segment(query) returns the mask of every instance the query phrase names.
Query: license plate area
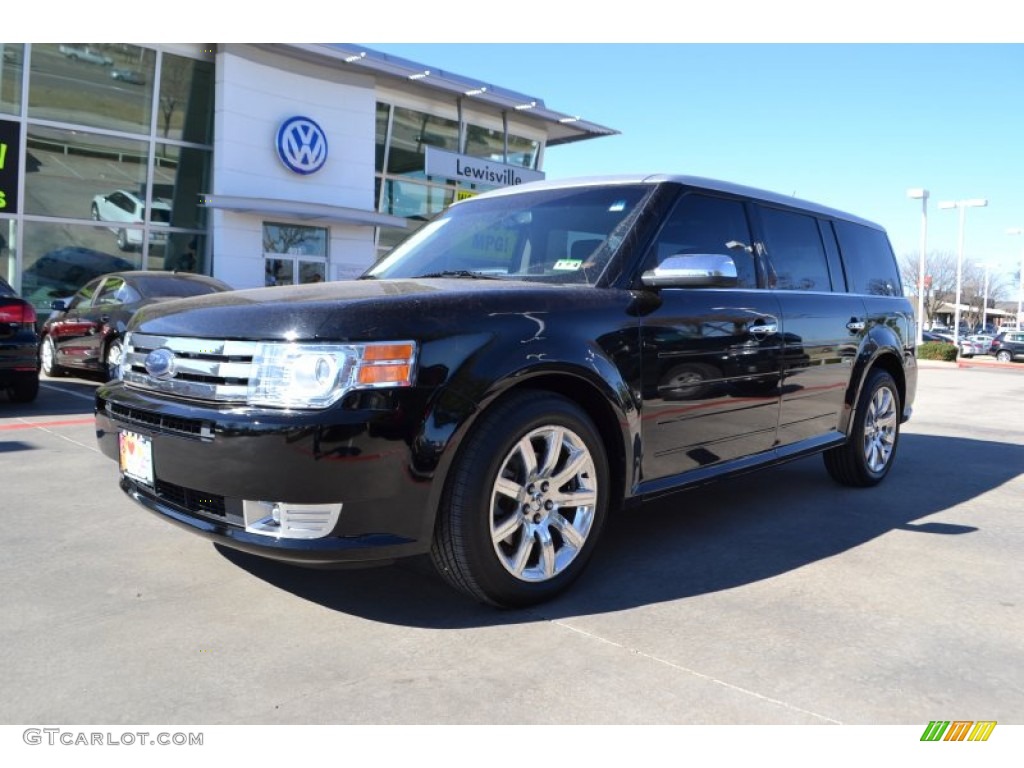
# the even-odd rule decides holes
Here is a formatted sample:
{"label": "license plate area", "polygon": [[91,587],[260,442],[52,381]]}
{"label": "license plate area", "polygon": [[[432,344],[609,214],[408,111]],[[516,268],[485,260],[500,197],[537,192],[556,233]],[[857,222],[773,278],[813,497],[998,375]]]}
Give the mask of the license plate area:
{"label": "license plate area", "polygon": [[129,431],[120,431],[118,436],[119,442],[119,458],[120,470],[125,476],[151,487],[155,485],[154,479],[152,441],[150,437]]}

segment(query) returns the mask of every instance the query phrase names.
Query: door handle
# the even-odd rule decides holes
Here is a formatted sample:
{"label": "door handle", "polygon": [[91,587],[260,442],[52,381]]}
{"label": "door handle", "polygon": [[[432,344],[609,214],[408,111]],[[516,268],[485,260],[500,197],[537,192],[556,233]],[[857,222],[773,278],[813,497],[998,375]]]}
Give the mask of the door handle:
{"label": "door handle", "polygon": [[762,337],[772,335],[778,333],[778,324],[774,322],[766,322],[752,325],[748,328],[749,333],[758,337]]}
{"label": "door handle", "polygon": [[866,326],[865,322],[856,318],[851,318],[850,322],[846,324],[847,329],[852,332],[856,332],[863,331]]}

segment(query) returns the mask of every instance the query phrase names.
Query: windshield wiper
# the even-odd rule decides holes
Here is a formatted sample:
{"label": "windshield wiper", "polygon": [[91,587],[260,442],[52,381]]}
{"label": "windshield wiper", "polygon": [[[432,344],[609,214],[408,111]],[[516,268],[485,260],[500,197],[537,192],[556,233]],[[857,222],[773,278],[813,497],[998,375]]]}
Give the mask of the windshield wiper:
{"label": "windshield wiper", "polygon": [[467,270],[448,270],[424,274],[415,276],[418,278],[439,278],[450,277],[493,280],[501,278]]}

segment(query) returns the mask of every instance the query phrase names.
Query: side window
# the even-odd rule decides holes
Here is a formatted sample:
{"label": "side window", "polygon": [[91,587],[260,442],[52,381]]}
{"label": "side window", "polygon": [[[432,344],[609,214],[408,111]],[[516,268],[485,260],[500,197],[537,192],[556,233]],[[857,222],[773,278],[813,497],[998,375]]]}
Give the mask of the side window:
{"label": "side window", "polygon": [[852,292],[875,295],[892,296],[902,295],[900,276],[889,240],[883,231],[846,221],[835,221],[834,224],[848,281]]}
{"label": "side window", "polygon": [[652,269],[670,256],[682,254],[723,254],[731,257],[736,265],[739,288],[757,288],[757,277],[754,259],[751,251],[752,239],[743,202],[688,193],[676,205],[653,243],[644,263],[644,270]]}
{"label": "side window", "polygon": [[107,305],[111,305],[119,303],[118,293],[124,284],[123,280],[119,278],[108,278],[104,284],[102,289],[94,300],[94,306]]}
{"label": "side window", "polygon": [[805,214],[762,207],[760,213],[770,266],[774,272],[774,280],[770,279],[769,284],[776,289],[832,292],[832,288],[826,255],[816,218]]}
{"label": "side window", "polygon": [[102,277],[92,281],[78,291],[72,298],[68,304],[68,309],[76,308],[79,309],[84,309],[92,305],[94,295],[99,287]]}

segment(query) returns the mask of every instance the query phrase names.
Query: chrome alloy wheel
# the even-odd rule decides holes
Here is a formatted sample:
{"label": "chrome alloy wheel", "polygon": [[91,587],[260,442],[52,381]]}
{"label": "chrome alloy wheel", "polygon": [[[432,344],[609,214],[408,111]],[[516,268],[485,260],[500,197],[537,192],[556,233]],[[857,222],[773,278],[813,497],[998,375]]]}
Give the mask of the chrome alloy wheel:
{"label": "chrome alloy wheel", "polygon": [[883,386],[876,391],[868,407],[864,424],[863,445],[866,464],[872,472],[880,472],[885,469],[893,453],[899,422],[899,416],[896,410],[897,399],[889,388]]}
{"label": "chrome alloy wheel", "polygon": [[492,544],[500,562],[513,577],[526,582],[542,582],[552,579],[566,569],[583,548],[594,521],[598,501],[597,476],[594,461],[581,437],[571,430],[556,426],[543,426],[525,435],[505,457],[491,493],[490,528]]}
{"label": "chrome alloy wheel", "polygon": [[40,352],[42,369],[48,374],[55,368],[55,348],[51,337],[47,337],[41,348]]}

